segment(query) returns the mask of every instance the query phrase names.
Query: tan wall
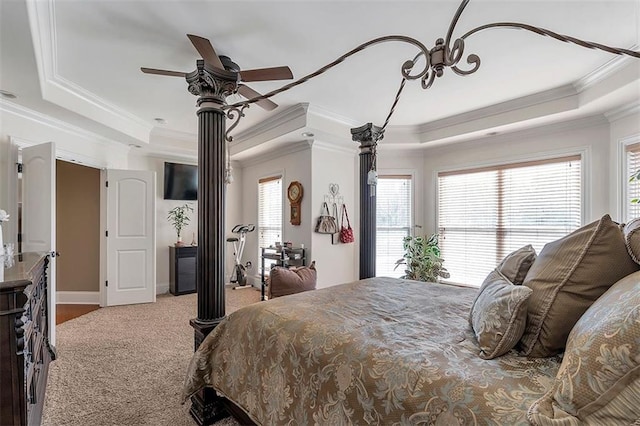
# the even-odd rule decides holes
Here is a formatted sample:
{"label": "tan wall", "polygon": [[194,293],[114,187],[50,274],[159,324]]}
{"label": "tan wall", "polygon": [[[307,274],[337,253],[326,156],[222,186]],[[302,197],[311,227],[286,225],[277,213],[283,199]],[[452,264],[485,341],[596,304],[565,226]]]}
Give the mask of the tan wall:
{"label": "tan wall", "polygon": [[100,170],[58,160],[56,164],[57,193],[56,200],[56,228],[57,250],[61,255],[57,260],[57,291],[86,291],[95,292],[99,291],[100,231]]}

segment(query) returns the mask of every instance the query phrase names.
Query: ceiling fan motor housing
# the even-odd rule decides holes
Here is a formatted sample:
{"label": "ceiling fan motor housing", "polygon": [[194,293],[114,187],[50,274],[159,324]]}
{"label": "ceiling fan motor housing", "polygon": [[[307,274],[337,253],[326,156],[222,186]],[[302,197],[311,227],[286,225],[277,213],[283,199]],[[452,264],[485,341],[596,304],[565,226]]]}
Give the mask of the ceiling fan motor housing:
{"label": "ceiling fan motor housing", "polygon": [[227,56],[223,55],[220,55],[219,57],[225,69],[225,70],[237,73],[241,72],[240,71],[240,67]]}

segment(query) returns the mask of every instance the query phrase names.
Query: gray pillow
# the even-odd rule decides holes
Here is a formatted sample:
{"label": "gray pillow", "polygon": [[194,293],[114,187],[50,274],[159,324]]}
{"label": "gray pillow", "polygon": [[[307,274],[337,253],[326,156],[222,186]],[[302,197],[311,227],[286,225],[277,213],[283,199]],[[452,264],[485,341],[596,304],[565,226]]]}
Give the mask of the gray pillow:
{"label": "gray pillow", "polygon": [[621,278],[638,270],[639,266],[632,260],[627,251],[622,231],[607,214],[599,220],[589,224],[556,241],[547,244],[541,251],[522,284],[532,289],[533,293],[528,302],[528,315],[526,328],[520,343],[523,354],[534,357],[545,357],[554,355],[563,351],[570,331],[589,306],[611,286]]}
{"label": "gray pillow", "polygon": [[536,258],[536,252],[532,245],[527,245],[507,255],[497,267],[496,269],[503,275],[516,285],[521,285],[529,270]]}
{"label": "gray pillow", "polygon": [[503,355],[514,347],[521,338],[526,325],[527,311],[527,300],[533,291],[526,287],[513,285],[509,280],[498,271],[494,270],[487,277],[480,288],[479,293],[471,309],[470,321],[480,347],[480,357],[484,359],[491,359]]}

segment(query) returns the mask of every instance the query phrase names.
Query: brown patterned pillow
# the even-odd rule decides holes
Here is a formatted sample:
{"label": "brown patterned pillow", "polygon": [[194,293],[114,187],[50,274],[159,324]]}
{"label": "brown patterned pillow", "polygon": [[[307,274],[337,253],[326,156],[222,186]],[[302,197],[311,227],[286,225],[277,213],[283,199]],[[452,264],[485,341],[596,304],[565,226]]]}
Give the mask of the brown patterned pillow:
{"label": "brown patterned pillow", "polygon": [[268,297],[271,298],[284,296],[310,290],[314,290],[316,287],[317,274],[314,261],[309,267],[301,267],[288,269],[283,267],[274,267],[270,273],[270,280],[268,290]]}
{"label": "brown patterned pillow", "polygon": [[479,356],[484,359],[491,359],[503,355],[514,347],[520,339],[525,327],[527,315],[527,301],[533,290],[523,286],[515,286],[504,276],[499,271],[494,270],[487,277],[480,288],[479,293],[471,309],[470,320],[481,350]]}
{"label": "brown patterned pillow", "polygon": [[623,231],[626,245],[628,252],[631,257],[635,262],[640,264],[640,218],[636,218],[631,221],[623,226]]}
{"label": "brown patterned pillow", "polygon": [[640,418],[640,271],[624,278],[615,284],[591,306],[576,324],[570,334],[563,360],[552,388],[529,408],[528,419],[535,425],[583,424],[614,425],[629,425]]}
{"label": "brown patterned pillow", "polygon": [[514,285],[521,285],[526,275],[536,258],[536,254],[535,250],[531,245],[527,245],[507,255],[497,267],[496,269],[512,282]]}
{"label": "brown patterned pillow", "polygon": [[557,354],[564,349],[569,332],[588,307],[613,284],[623,277],[637,271],[639,267],[628,254],[620,227],[606,215],[599,220],[587,225],[556,241],[547,244],[542,250],[526,276],[523,285],[532,289],[533,293],[528,302],[528,312],[527,325],[520,343],[523,354],[534,357],[545,357]]}

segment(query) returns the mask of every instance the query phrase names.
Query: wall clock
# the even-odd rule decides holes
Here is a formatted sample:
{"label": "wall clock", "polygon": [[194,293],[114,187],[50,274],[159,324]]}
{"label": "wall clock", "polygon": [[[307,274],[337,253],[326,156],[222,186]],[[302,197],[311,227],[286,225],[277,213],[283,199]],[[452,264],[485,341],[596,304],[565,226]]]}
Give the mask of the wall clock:
{"label": "wall clock", "polygon": [[287,195],[290,202],[290,223],[293,225],[301,225],[301,202],[303,195],[303,188],[300,182],[296,181],[292,181],[289,186],[287,191]]}

